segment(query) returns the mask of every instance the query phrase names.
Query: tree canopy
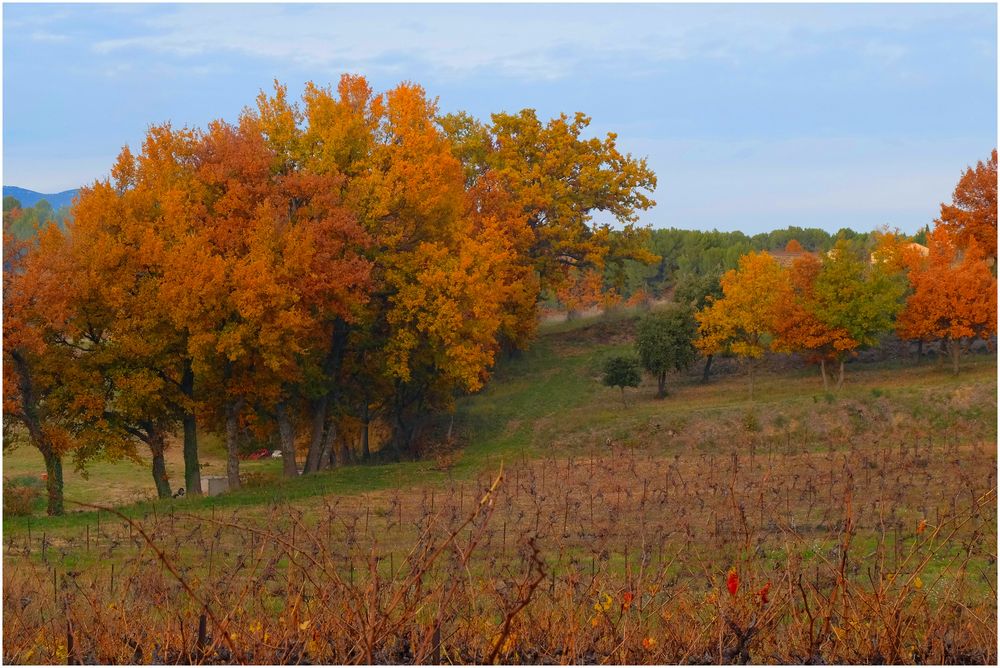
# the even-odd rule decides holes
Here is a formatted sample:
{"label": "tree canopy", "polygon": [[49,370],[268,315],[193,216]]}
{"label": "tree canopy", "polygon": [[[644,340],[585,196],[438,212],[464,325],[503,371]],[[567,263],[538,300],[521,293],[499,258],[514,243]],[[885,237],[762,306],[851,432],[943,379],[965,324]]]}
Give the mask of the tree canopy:
{"label": "tree canopy", "polygon": [[666,396],[666,377],[669,372],[685,370],[696,358],[696,350],[693,344],[697,328],[697,324],[689,306],[675,304],[665,309],[645,316],[639,324],[636,344],[640,360],[646,371],[656,377],[658,385],[658,398]]}

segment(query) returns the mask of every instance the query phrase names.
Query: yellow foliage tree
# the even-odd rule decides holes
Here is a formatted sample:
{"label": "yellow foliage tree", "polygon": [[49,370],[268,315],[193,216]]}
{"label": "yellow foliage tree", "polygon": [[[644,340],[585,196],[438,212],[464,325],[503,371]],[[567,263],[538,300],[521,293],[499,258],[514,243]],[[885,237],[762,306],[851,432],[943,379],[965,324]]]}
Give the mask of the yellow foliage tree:
{"label": "yellow foliage tree", "polygon": [[721,278],[722,298],[712,299],[696,316],[699,326],[699,336],[695,345],[705,356],[728,352],[744,360],[747,366],[750,383],[750,396],[753,398],[756,362],[770,349],[771,335],[775,329],[776,307],[786,293],[786,278],[780,265],[768,253],[751,253],[740,257],[738,268],[728,272]]}

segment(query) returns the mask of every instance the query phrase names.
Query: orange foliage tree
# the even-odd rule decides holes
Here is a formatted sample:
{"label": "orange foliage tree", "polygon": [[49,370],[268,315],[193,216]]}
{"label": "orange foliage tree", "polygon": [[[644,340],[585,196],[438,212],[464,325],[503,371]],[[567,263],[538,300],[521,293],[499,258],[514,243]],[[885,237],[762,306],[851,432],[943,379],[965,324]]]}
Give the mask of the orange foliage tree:
{"label": "orange foliage tree", "polygon": [[53,224],[41,230],[38,238],[20,243],[12,235],[4,234],[3,321],[4,448],[17,444],[24,435],[41,454],[45,464],[49,515],[63,514],[63,459],[72,454],[78,469],[83,470],[90,459],[98,455],[111,459],[133,455],[129,442],[113,429],[105,405],[112,398],[103,374],[103,363],[106,358],[105,333],[76,308],[83,293],[75,271],[66,236]]}
{"label": "orange foliage tree", "polygon": [[566,308],[569,320],[575,317],[581,312],[602,304],[604,296],[602,272],[593,269],[587,270],[574,270],[568,271],[566,277],[556,290],[556,296],[561,304]]}
{"label": "orange foliage tree", "polygon": [[941,218],[936,222],[952,233],[956,244],[962,247],[969,245],[973,240],[978,244],[984,256],[995,264],[997,253],[997,150],[994,149],[989,159],[984,162],[980,160],[974,168],[968,168],[962,175],[953,193],[951,205],[941,204]]}
{"label": "orange foliage tree", "polygon": [[968,245],[964,250],[959,248],[958,241],[946,226],[939,225],[928,234],[929,255],[925,258],[912,258],[908,275],[912,291],[897,322],[897,333],[901,338],[922,341],[945,340],[951,357],[954,373],[958,374],[961,352],[976,338],[987,339],[997,332],[997,280],[986,263],[986,257],[979,243],[973,238],[965,240]]}

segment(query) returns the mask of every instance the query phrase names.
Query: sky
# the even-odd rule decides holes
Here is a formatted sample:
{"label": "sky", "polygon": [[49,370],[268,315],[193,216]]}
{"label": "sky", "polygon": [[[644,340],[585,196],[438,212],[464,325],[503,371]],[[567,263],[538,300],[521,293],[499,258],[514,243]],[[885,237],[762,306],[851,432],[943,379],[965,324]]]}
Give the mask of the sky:
{"label": "sky", "polygon": [[334,85],[342,72],[363,73],[378,91],[405,80],[420,83],[445,112],[464,110],[486,120],[491,112],[535,108],[543,118],[582,110],[591,117],[593,134],[617,133],[620,148],[646,158],[657,175],[656,206],[641,218],[653,226],[759,232],[789,226],[868,230],[885,225],[911,233],[934,219],[965,168],[988,156],[997,143],[997,5],[571,5],[477,5],[3,4],[3,183],[53,193],[105,178],[122,145],[140,146],[148,125],[161,122],[200,127],[217,118],[232,120],[277,78],[298,95],[306,81]]}

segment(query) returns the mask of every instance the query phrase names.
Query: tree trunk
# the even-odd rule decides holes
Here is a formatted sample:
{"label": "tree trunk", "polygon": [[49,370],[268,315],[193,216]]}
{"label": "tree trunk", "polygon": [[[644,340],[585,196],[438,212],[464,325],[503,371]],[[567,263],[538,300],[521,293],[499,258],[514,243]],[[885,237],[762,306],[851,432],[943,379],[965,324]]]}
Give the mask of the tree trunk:
{"label": "tree trunk", "polygon": [[403,415],[405,408],[404,400],[401,393],[405,390],[397,388],[393,411],[393,432],[390,438],[390,442],[394,458],[398,461],[402,460],[402,453],[408,448],[407,427],[404,420]]}
{"label": "tree trunk", "polygon": [[[200,496],[202,492],[197,437],[197,422],[194,407],[187,407],[182,418],[184,435],[183,452],[184,457],[186,494],[190,496]],[[194,399],[194,376],[190,360],[186,360],[181,383],[181,390],[190,401]]]}
{"label": "tree trunk", "polygon": [[363,461],[366,462],[370,461],[371,457],[369,438],[370,438],[370,417],[368,404],[366,403],[363,410],[361,437],[361,456]]}
{"label": "tree trunk", "polygon": [[749,363],[749,379],[750,391],[749,398],[752,402],[754,397],[755,383],[755,376],[754,372],[755,370],[752,358]]}
{"label": "tree trunk", "polygon": [[627,408],[627,405],[625,397],[624,386],[620,386],[621,396],[623,406]]}
{"label": "tree trunk", "polygon": [[956,376],[959,372],[960,364],[961,344],[960,340],[949,339],[949,351],[951,356],[953,372]]}
{"label": "tree trunk", "polygon": [[64,515],[63,486],[63,477],[61,456],[48,449],[43,452],[46,468],[46,484],[48,500],[47,510],[47,514],[51,516]]}
{"label": "tree trunk", "polygon": [[229,402],[226,409],[226,439],[227,461],[227,475],[229,491],[239,489],[241,485],[240,476],[239,443],[239,415],[244,404],[244,399],[237,399]]}
{"label": "tree trunk", "polygon": [[317,465],[317,470],[324,460],[329,461],[331,468],[337,466],[337,456],[334,447],[338,431],[336,423],[331,420],[331,424],[327,427],[321,450],[319,461]]}
{"label": "tree trunk", "polygon": [[828,379],[826,371],[825,359],[821,359],[820,365],[821,369],[821,373],[823,382],[824,391],[829,391],[828,384]]}
{"label": "tree trunk", "polygon": [[845,363],[843,359],[839,363],[839,372],[837,384],[836,388],[839,390],[843,387],[844,379],[844,373]]}
{"label": "tree trunk", "polygon": [[354,463],[354,459],[347,441],[346,437],[339,438],[340,448],[340,459],[341,465],[349,465]]}
{"label": "tree trunk", "polygon": [[714,355],[707,355],[702,377],[702,382],[705,383],[709,382],[710,370],[711,365],[713,360]]}
{"label": "tree trunk", "polygon": [[918,340],[917,356],[918,364],[922,362],[923,354],[923,343],[924,343],[922,339]]}
{"label": "tree trunk", "polygon": [[660,399],[666,397],[666,371],[661,371],[658,375],[658,389],[657,398]]}
{"label": "tree trunk", "polygon": [[396,416],[396,422],[393,436],[391,440],[393,451],[393,455],[396,461],[401,461],[403,457],[403,453],[409,449],[408,429],[400,412]]}
{"label": "tree trunk", "polygon": [[284,402],[279,402],[276,408],[276,413],[279,432],[280,449],[282,453],[283,465],[283,474],[287,477],[297,477],[298,471],[295,456],[294,429],[287,412]]}
{"label": "tree trunk", "polygon": [[42,428],[42,420],[38,412],[39,406],[29,364],[26,357],[17,349],[10,349],[9,352],[17,374],[22,413],[21,419],[29,434],[30,441],[42,453],[46,466],[46,483],[48,498],[48,515],[62,515],[64,511],[61,457],[54,452]]}
{"label": "tree trunk", "polygon": [[[303,472],[310,473],[319,470],[326,441],[324,431],[331,402],[334,400],[332,389],[314,403],[313,428]],[[348,330],[346,322],[338,317],[333,324],[330,347],[323,366],[324,375],[329,382],[334,382],[339,373],[346,349]]]}
{"label": "tree trunk", "polygon": [[308,473],[318,471],[322,457],[327,413],[330,397],[328,393],[313,403],[313,420],[311,437],[304,467],[304,472]]}
{"label": "tree trunk", "polygon": [[169,498],[173,495],[167,474],[164,455],[165,447],[165,439],[162,431],[151,427],[148,432],[149,436],[148,445],[150,449],[152,458],[152,474],[157,494],[159,498]]}

